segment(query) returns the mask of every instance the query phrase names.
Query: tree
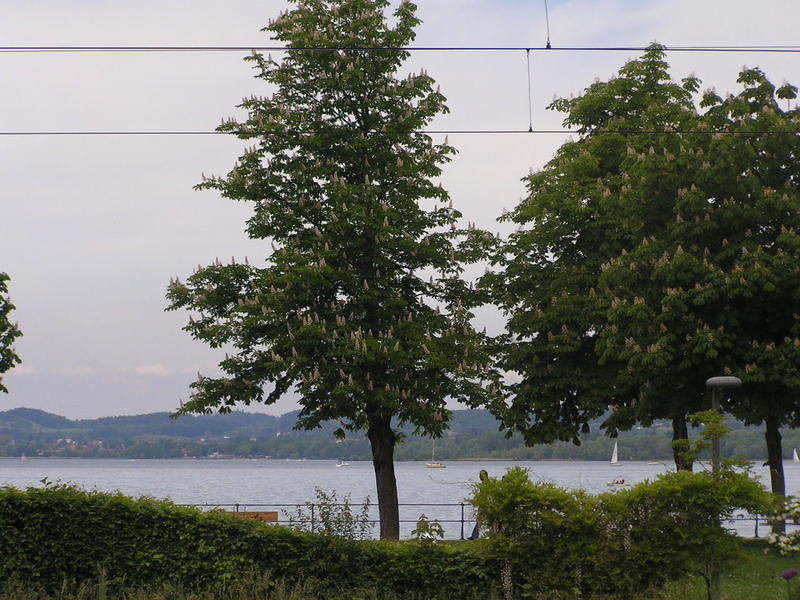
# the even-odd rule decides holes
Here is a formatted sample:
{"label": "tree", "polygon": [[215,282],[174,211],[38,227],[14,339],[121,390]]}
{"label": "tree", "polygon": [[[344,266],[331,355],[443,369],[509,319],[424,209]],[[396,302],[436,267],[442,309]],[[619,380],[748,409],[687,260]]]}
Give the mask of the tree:
{"label": "tree", "polygon": [[[661,418],[673,418],[674,439],[686,438],[685,415],[706,407],[705,379],[720,374],[737,374],[748,385],[727,408],[748,423],[765,423],[774,491],[783,494],[779,425],[797,423],[800,345],[796,307],[799,293],[797,229],[800,225],[798,109],[782,111],[778,101],[794,99],[797,90],[787,83],[776,89],[758,69],[743,70],[739,79],[745,90],[724,100],[711,90],[703,94],[698,115],[690,99],[699,82],[692,77],[678,87],[669,80],[661,48],[651,47],[640,61],[627,64],[618,78],[591,86],[582,97],[554,105],[569,111],[567,123],[583,126],[584,138],[565,146],[543,172],[530,177],[531,195],[511,217],[533,227],[512,237],[506,269],[515,283],[504,292],[508,307],[522,309],[513,318],[508,364],[526,375],[511,406],[513,423],[539,439],[552,432],[574,434],[586,418],[614,408],[604,425],[610,432]],[[676,448],[678,468],[691,467]],[[532,267],[525,262],[530,254],[538,258]]]}
{"label": "tree", "polygon": [[[589,421],[606,413],[610,407],[617,408],[603,425],[612,436],[639,420],[646,424],[659,417],[672,419],[675,439],[687,438],[686,414],[697,410],[702,399],[702,385],[696,393],[680,389],[682,381],[671,381],[659,402],[637,407],[643,380],[624,358],[602,353],[598,349],[599,334],[608,324],[608,312],[615,301],[602,291],[602,274],[610,262],[639,246],[660,230],[666,213],[665,196],[657,187],[646,188],[629,175],[642,156],[669,163],[679,151],[680,139],[671,130],[692,129],[697,118],[691,101],[699,83],[693,76],[678,84],[670,80],[662,46],[652,45],[639,60],[630,61],[609,82],[595,82],[578,98],[555,100],[550,108],[568,113],[564,125],[578,129],[580,137],[561,146],[554,157],[542,170],[527,177],[528,195],[514,211],[503,217],[521,226],[494,258],[501,271],[486,275],[482,281],[508,316],[508,335],[503,342],[502,368],[520,374],[520,381],[509,385],[509,401],[493,403],[493,410],[509,429],[522,432],[528,444],[567,440],[579,443],[580,432],[588,432]],[[676,455],[678,467],[689,467]],[[676,176],[665,170],[665,181]]]}
{"label": "tree", "polygon": [[[744,69],[738,78],[744,90],[724,99],[711,90],[704,93],[700,107],[707,109],[698,123],[706,133],[700,136],[680,136],[679,156],[668,165],[659,155],[639,157],[629,170],[637,189],[660,191],[665,218],[659,231],[608,264],[600,279],[606,294],[614,299],[598,341],[601,356],[624,361],[646,381],[640,396],[647,403],[665,402],[670,380],[683,383],[690,389],[701,390],[707,376],[735,373],[746,385],[727,408],[748,424],[766,423],[766,437],[773,493],[785,495],[779,426],[800,424],[800,322],[796,311],[800,298],[800,188],[800,164],[800,110],[781,110],[780,102],[796,98],[796,88],[788,83],[776,88],[759,69]],[[636,196],[631,204],[645,203],[647,198]]]}
{"label": "tree", "polygon": [[273,96],[245,98],[240,106],[249,114],[244,122],[226,121],[218,128],[255,142],[227,176],[207,179],[197,187],[219,190],[226,198],[253,203],[246,231],[251,238],[272,241],[273,249],[264,267],[233,262],[200,268],[184,282],[172,281],[169,288],[170,309],[185,308],[195,312],[185,330],[215,348],[230,346],[237,352],[220,362],[222,376],[199,376],[190,398],[178,413],[226,412],[237,403],[272,402],[294,390],[302,407],[296,427],[310,429],[332,419],[341,425],[336,434],[365,429],[372,448],[382,539],[400,536],[393,454],[399,435],[392,423],[410,423],[423,433],[438,437],[448,426],[447,398],[476,405],[487,395],[481,380],[491,374],[483,348],[484,336],[470,326],[471,286],[461,279],[462,262],[478,257],[491,236],[473,228],[455,229],[460,213],[452,208],[447,192],[433,181],[455,150],[417,132],[445,109],[444,98],[425,71],[399,79],[397,73],[409,53],[402,50],[414,37],[416,5],[403,1],[394,13],[394,26],[385,19],[386,0],[305,0],[266,27],[290,48],[281,62],[256,54],[248,58],[255,66],[258,78],[275,87]]}
{"label": "tree", "polygon": [[2,374],[8,371],[16,365],[20,363],[20,359],[13,349],[13,341],[22,334],[21,333],[16,323],[12,323],[9,319],[9,313],[15,308],[7,295],[8,291],[7,282],[10,278],[7,274],[0,272],[0,392],[8,392],[2,381]]}

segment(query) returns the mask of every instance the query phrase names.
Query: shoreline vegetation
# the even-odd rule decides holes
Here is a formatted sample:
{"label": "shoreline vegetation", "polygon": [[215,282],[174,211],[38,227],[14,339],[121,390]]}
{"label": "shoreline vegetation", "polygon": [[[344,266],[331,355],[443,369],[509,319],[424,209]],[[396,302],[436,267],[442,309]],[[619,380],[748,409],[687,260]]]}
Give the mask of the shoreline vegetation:
{"label": "shoreline vegetation", "polygon": [[[165,458],[250,458],[344,460],[371,460],[369,444],[365,437],[357,435],[338,441],[333,434],[336,425],[327,422],[318,430],[298,431],[293,429],[297,413],[288,413],[281,416],[239,412],[223,415],[184,416],[173,420],[168,413],[75,420],[32,409],[18,408],[0,413],[0,457],[124,458],[129,459]],[[550,461],[567,460],[608,461],[614,442],[599,429],[600,419],[592,425],[590,434],[583,434],[580,447],[566,441],[527,447],[519,436],[506,437],[506,433],[498,430],[498,422],[486,410],[454,410],[450,432],[436,442],[437,458],[444,461]],[[650,428],[636,428],[620,434],[620,459],[628,461],[672,461],[670,423],[657,422]],[[751,460],[765,460],[766,450],[762,429],[729,420],[731,431],[722,441],[724,455]],[[397,461],[430,460],[431,438],[415,436],[409,429],[395,451]],[[800,430],[783,430],[785,460],[790,460],[793,447],[800,447]]]}

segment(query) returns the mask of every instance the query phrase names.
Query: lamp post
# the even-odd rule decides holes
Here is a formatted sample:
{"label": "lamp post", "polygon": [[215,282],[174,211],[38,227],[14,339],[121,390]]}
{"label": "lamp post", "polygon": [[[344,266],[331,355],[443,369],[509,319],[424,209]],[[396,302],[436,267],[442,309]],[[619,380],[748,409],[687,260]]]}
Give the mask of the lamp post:
{"label": "lamp post", "polygon": [[[706,388],[712,390],[712,402],[711,409],[720,412],[721,399],[724,390],[738,388],[743,384],[739,378],[731,376],[719,376],[707,379],[706,384]],[[712,441],[712,470],[715,474],[720,471],[721,460],[720,451],[720,440],[716,436]]]}
{"label": "lamp post", "polygon": [[[718,376],[707,379],[706,384],[706,388],[711,390],[712,394],[711,409],[720,413],[721,399],[725,389],[733,389],[741,387],[742,383],[740,379],[732,376]],[[721,596],[720,575],[719,570],[714,568],[710,574],[709,598],[712,600],[720,600]],[[721,466],[720,438],[716,435],[712,440],[712,472],[719,473]]]}

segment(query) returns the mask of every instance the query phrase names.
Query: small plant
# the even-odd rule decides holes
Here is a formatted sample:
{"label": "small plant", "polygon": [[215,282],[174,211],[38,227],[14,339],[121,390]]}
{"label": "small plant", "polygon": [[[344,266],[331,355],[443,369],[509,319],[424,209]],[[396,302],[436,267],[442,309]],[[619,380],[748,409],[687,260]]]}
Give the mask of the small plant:
{"label": "small plant", "polygon": [[375,524],[369,518],[370,498],[367,496],[359,511],[352,505],[351,496],[347,495],[340,501],[335,490],[328,492],[315,486],[316,502],[307,502],[293,514],[284,511],[290,526],[298,530],[351,539],[370,539]]}
{"label": "small plant", "polygon": [[444,530],[442,525],[437,521],[429,521],[425,514],[421,514],[420,519],[418,520],[414,529],[411,533],[414,538],[418,541],[428,543],[433,543],[440,539],[444,539]]}

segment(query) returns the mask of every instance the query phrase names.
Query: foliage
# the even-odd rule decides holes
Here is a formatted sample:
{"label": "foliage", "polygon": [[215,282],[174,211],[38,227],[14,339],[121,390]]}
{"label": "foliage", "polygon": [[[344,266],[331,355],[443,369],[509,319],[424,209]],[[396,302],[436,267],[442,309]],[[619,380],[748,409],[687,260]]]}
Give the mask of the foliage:
{"label": "foliage", "polygon": [[[169,583],[148,586],[122,585],[103,596],[99,595],[100,584],[88,582],[78,585],[66,582],[55,591],[50,592],[22,582],[0,583],[0,596],[5,600],[107,600],[183,600],[421,600],[420,594],[398,592],[382,589],[319,590],[304,584],[291,585],[265,577],[244,576],[237,581],[223,585],[200,589]],[[458,598],[465,600],[488,600],[494,597],[484,593],[466,592]]]}
{"label": "foliage", "polygon": [[592,496],[580,491],[567,491],[552,484],[531,482],[525,469],[513,468],[503,478],[491,478],[476,485],[470,501],[478,509],[478,519],[489,538],[491,551],[510,568],[514,590],[522,597],[532,597],[547,590],[559,590],[579,597],[596,594],[627,598],[701,568],[717,567],[730,563],[737,545],[735,538],[720,523],[738,509],[763,510],[768,495],[748,474],[726,470],[719,474],[679,472],[662,475],[656,481],[638,484],[633,489]]}
{"label": "foliage", "polygon": [[67,581],[75,586],[90,585],[102,573],[111,597],[123,587],[130,590],[151,586],[172,586],[187,593],[228,589],[232,598],[237,585],[262,587],[263,595],[284,583],[288,590],[302,584],[304,592],[334,597],[341,592],[377,591],[382,598],[389,589],[398,597],[452,598],[489,597],[500,594],[502,567],[510,563],[514,586],[523,598],[607,594],[613,597],[683,576],[700,557],[718,556],[721,545],[732,539],[720,530],[718,521],[736,506],[757,510],[761,491],[745,476],[729,472],[719,479],[707,474],[674,473],[628,491],[594,497],[531,484],[522,470],[514,470],[503,480],[490,478],[476,489],[475,499],[481,514],[492,516],[484,521],[491,539],[437,543],[362,541],[299,532],[283,527],[243,521],[218,511],[204,512],[146,498],[132,499],[119,494],[88,492],[60,484],[25,490],[0,488],[0,582],[22,581],[54,593]]}
{"label": "foliage", "polygon": [[697,394],[674,393],[674,388],[683,381],[671,379],[670,391],[653,386],[661,401],[642,404],[640,371],[630,368],[625,357],[608,354],[598,347],[599,334],[608,324],[608,313],[617,303],[603,290],[601,278],[608,265],[657,233],[664,215],[658,203],[663,193],[641,186],[628,170],[642,159],[670,161],[679,153],[680,140],[671,130],[694,127],[695,118],[690,100],[698,82],[692,77],[677,85],[669,77],[662,47],[653,44],[640,59],[629,62],[610,81],[593,83],[578,98],[555,100],[549,108],[566,112],[565,125],[579,130],[580,138],[563,144],[545,168],[527,177],[528,196],[504,218],[520,226],[493,259],[501,269],[481,279],[509,318],[501,366],[520,375],[519,381],[509,386],[510,402],[494,404],[493,409],[509,428],[522,432],[529,443],[547,443],[557,440],[579,442],[579,434],[589,432],[589,422],[607,412],[609,406],[619,409],[640,403],[634,415],[617,410],[603,425],[611,434],[630,427],[638,418],[645,426],[658,418],[674,418],[699,409],[703,386]]}
{"label": "foliage", "polygon": [[[610,405],[614,410],[603,426],[611,433],[662,417],[679,421],[706,405],[704,380],[713,375],[736,374],[746,385],[727,409],[751,424],[769,419],[767,428],[794,422],[800,396],[800,325],[795,308],[800,298],[800,196],[797,188],[800,109],[781,110],[780,102],[794,98],[797,90],[789,83],[777,88],[757,69],[744,69],[739,77],[743,90],[724,99],[711,90],[703,93],[699,115],[691,99],[700,82],[692,76],[679,85],[670,79],[662,47],[652,45],[640,59],[628,63],[610,81],[594,83],[578,98],[554,101],[552,108],[567,112],[566,124],[580,129],[581,139],[564,144],[545,169],[528,177],[529,195],[508,218],[523,227],[510,240],[497,260],[505,270],[486,279],[509,314],[509,337],[504,360],[507,369],[522,373],[522,380],[511,387],[512,406],[496,408],[510,427],[523,431],[531,443],[574,438]],[[777,469],[780,449],[772,447],[770,464]]]}
{"label": "foliage", "polygon": [[[769,537],[769,542],[774,548],[778,552],[782,555],[795,555],[800,552],[800,530],[795,529],[788,532],[773,532]],[[800,523],[800,499],[790,496],[784,499],[779,508],[773,515],[773,519],[783,521],[790,520],[795,524]]]}
{"label": "foliage", "polygon": [[54,592],[66,581],[78,586],[97,580],[99,572],[104,572],[110,590],[167,584],[193,591],[235,586],[238,581],[283,581],[290,589],[301,584],[310,595],[324,592],[327,598],[345,591],[357,594],[359,590],[391,590],[400,598],[416,594],[428,598],[470,597],[471,590],[493,590],[492,562],[483,555],[481,545],[443,543],[425,547],[413,542],[352,541],[339,537],[298,532],[288,528],[237,519],[219,511],[205,512],[147,498],[132,499],[119,494],[88,492],[56,483],[46,488],[0,489],[0,582],[23,581]]}
{"label": "foliage", "polygon": [[597,351],[602,360],[621,360],[640,378],[638,406],[630,410],[653,412],[651,407],[675,401],[670,398],[686,396],[686,390],[703,390],[703,382],[709,375],[736,374],[745,384],[726,408],[747,423],[766,423],[774,492],[783,493],[779,425],[796,425],[800,396],[800,328],[795,309],[800,298],[800,235],[800,192],[796,184],[800,171],[796,158],[800,148],[800,109],[783,110],[780,102],[796,97],[796,89],[788,83],[776,88],[759,69],[743,69],[738,80],[744,89],[723,99],[710,89],[702,95],[703,115],[697,119],[698,134],[673,136],[672,145],[657,146],[659,152],[633,155],[626,168],[633,191],[628,202],[648,209],[659,221],[650,235],[606,264],[599,281],[603,296],[613,299],[605,312],[605,325],[598,329]]}
{"label": "foliage", "polygon": [[424,513],[420,517],[411,533],[413,538],[420,542],[427,543],[432,543],[444,538],[444,528],[437,520],[430,521]]}
{"label": "foliage", "polygon": [[15,339],[21,335],[18,325],[9,321],[9,313],[15,308],[7,295],[8,291],[8,286],[7,281],[11,278],[6,274],[0,271],[0,392],[8,392],[2,381],[2,374],[14,367],[15,365],[20,363],[20,359],[13,349],[13,343]]}
{"label": "foliage", "polygon": [[[311,0],[297,4],[265,28],[279,41],[296,50],[284,53],[281,63],[255,53],[247,59],[254,64],[258,78],[276,90],[272,97],[246,97],[240,106],[249,114],[244,121],[225,120],[218,130],[254,141],[227,176],[207,178],[197,188],[218,190],[225,198],[252,203],[253,211],[246,228],[250,238],[272,241],[273,250],[263,267],[235,262],[199,268],[186,282],[172,281],[169,287],[170,308],[195,311],[185,330],[211,347],[232,346],[238,352],[220,362],[220,377],[200,376],[179,413],[229,411],[236,403],[271,403],[292,390],[300,397],[299,428],[313,428],[330,419],[340,422],[339,434],[366,429],[374,454],[382,535],[396,536],[399,530],[392,453],[398,438],[390,423],[393,417],[435,436],[442,435],[450,416],[445,403],[456,399],[475,406],[487,396],[481,381],[491,376],[482,336],[471,327],[473,292],[461,277],[462,263],[478,259],[492,235],[469,228],[460,232],[455,225],[461,214],[452,208],[447,192],[434,182],[455,149],[417,132],[446,109],[443,97],[426,71],[400,78],[399,72],[418,21],[413,2],[401,2],[389,23],[383,11],[390,5],[387,0]],[[364,47],[387,48],[382,52],[362,51]]]}
{"label": "foliage", "polygon": [[[715,440],[721,444],[723,438],[732,430],[725,422],[725,417],[719,410],[707,410],[688,415],[690,423],[695,427],[702,427],[699,437],[693,440],[678,440],[672,443],[681,452],[688,463],[693,463],[699,459],[703,453],[709,452]],[[737,466],[746,469],[750,469],[750,463],[741,459],[728,459],[723,462],[724,468],[730,468]]]}
{"label": "foliage", "polygon": [[351,501],[350,493],[340,501],[335,490],[328,492],[315,486],[316,502],[306,502],[304,507],[297,507],[295,514],[286,513],[290,527],[303,531],[319,533],[323,535],[336,536],[354,540],[370,538],[374,525],[370,518],[369,510],[370,500],[368,495],[359,512],[355,513]]}
{"label": "foliage", "polygon": [[[123,585],[110,591],[109,600],[252,600],[256,599],[269,600],[420,600],[421,594],[397,592],[381,588],[315,591],[311,586],[285,584],[282,580],[275,581],[265,576],[244,575],[232,583],[203,589],[172,583],[165,583],[142,586],[134,584]],[[787,582],[781,575],[785,571],[798,566],[796,560],[765,552],[762,541],[744,540],[740,542],[742,553],[740,559],[726,571],[722,580],[722,597],[728,600],[786,600]],[[97,583],[89,580],[78,585],[64,581],[53,591],[42,590],[29,582],[12,581],[0,583],[0,596],[5,600],[97,600]],[[637,596],[637,600],[706,600],[707,594],[702,577],[690,575],[666,584],[663,588]],[[492,591],[482,587],[470,591],[464,590],[457,598],[467,600],[484,600],[500,598]],[[576,598],[554,592],[543,596],[541,600],[572,599]],[[788,585],[795,585],[798,578],[793,578]]]}

